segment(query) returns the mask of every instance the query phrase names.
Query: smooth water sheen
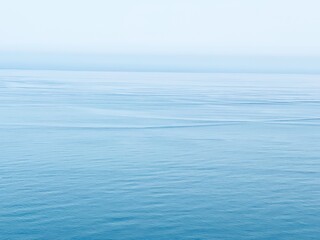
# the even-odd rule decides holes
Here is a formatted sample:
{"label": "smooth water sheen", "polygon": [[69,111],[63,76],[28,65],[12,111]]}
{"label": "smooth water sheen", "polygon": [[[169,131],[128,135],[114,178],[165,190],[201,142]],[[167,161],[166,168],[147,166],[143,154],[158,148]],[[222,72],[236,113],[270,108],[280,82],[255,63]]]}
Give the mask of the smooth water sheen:
{"label": "smooth water sheen", "polygon": [[195,239],[203,240],[226,239],[240,240],[245,239],[320,239],[320,76],[304,75],[217,74],[173,73],[114,73],[90,72],[23,71],[1,70],[0,78],[0,240],[108,239],[112,240]]}

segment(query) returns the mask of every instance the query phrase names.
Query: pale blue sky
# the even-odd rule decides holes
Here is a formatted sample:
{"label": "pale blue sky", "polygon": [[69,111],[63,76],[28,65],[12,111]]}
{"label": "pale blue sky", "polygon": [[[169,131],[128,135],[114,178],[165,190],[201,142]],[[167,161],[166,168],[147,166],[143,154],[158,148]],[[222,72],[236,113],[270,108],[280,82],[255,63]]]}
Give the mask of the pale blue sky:
{"label": "pale blue sky", "polygon": [[320,55],[320,0],[314,0],[6,0],[1,0],[0,15],[0,51],[49,51],[100,53],[135,53],[152,54],[156,53],[183,54],[235,54],[308,55]]}
{"label": "pale blue sky", "polygon": [[[209,69],[219,69],[213,63],[221,64],[220,69],[226,69],[227,64],[232,63],[236,67],[244,63],[238,56],[248,56],[259,57],[260,64],[266,64],[263,57],[276,57],[276,61],[271,58],[267,58],[267,62],[270,66],[277,61],[286,68],[294,68],[304,64],[303,69],[310,68],[320,71],[319,63],[320,55],[320,0],[315,0],[0,0],[0,68],[11,68],[15,66],[35,66],[47,62],[48,66],[75,64],[92,64],[104,66],[116,62],[118,67],[126,65],[138,64],[142,69],[144,64],[150,65],[149,60],[158,67],[162,64],[171,63],[170,68],[174,62],[172,58],[161,58],[157,59],[153,56],[188,56],[188,66],[205,66]],[[258,66],[254,58],[246,58],[247,64]],[[235,59],[224,58],[220,61],[221,57],[237,55]],[[139,64],[132,56],[140,56]],[[184,58],[175,58],[183,65]],[[105,58],[96,58],[97,54]],[[201,59],[196,57],[207,56]]]}

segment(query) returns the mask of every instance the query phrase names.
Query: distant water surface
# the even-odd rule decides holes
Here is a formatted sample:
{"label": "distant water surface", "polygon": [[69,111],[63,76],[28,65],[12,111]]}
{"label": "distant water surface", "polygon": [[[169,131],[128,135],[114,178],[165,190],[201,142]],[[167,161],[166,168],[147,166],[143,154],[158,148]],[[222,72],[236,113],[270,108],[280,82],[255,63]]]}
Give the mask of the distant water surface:
{"label": "distant water surface", "polygon": [[293,239],[320,239],[320,75],[302,75],[143,73],[68,72],[46,71],[25,71],[1,70],[0,78],[0,239],[45,240],[94,239],[109,240],[197,239],[201,240],[228,239]]}

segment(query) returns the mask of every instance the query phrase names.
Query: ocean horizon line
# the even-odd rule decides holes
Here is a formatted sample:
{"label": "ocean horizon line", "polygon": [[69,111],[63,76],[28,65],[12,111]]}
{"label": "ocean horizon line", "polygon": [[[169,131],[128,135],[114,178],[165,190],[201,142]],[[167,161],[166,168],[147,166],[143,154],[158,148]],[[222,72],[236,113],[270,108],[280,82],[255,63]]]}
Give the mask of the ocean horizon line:
{"label": "ocean horizon line", "polygon": [[159,72],[218,73],[265,73],[278,74],[282,73],[287,74],[320,74],[320,56],[264,56],[260,55],[254,56],[237,55],[233,56],[229,55],[216,55],[218,56],[208,55],[195,56],[189,55],[129,55],[85,54],[75,54],[27,53],[0,52],[0,69],[42,70],[93,71],[128,72]]}
{"label": "ocean horizon line", "polygon": [[70,68],[66,69],[54,68],[1,68],[0,66],[0,71],[39,71],[62,72],[99,72],[104,73],[102,72],[109,73],[147,73],[164,74],[168,73],[173,74],[184,74],[182,73],[191,74],[222,74],[226,75],[230,74],[251,75],[278,75],[319,75],[320,72],[286,72],[278,71],[280,72],[274,71],[245,71],[242,72],[238,71],[199,71],[177,70],[143,70],[145,69],[130,70],[122,69],[124,70],[101,69],[84,69]]}

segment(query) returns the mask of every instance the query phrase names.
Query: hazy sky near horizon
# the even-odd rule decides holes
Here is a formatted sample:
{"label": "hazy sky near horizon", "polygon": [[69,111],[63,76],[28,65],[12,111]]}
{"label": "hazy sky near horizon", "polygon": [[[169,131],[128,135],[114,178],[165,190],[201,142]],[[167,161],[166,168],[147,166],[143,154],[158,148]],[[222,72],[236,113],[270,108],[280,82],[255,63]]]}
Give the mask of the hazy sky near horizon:
{"label": "hazy sky near horizon", "polygon": [[0,51],[96,53],[111,54],[211,54],[228,55],[232,54],[267,55],[303,55],[320,56],[320,0],[167,0],[42,0],[12,0],[8,1],[0,0]]}

